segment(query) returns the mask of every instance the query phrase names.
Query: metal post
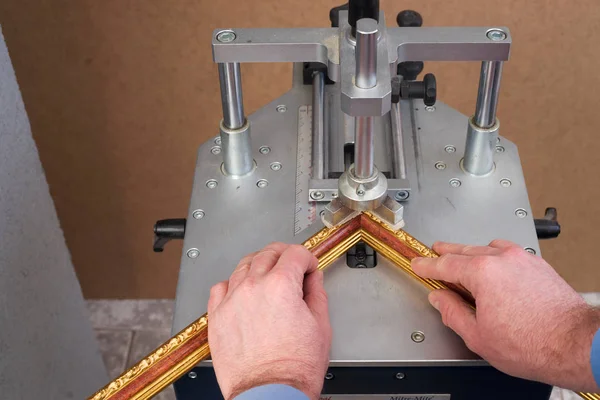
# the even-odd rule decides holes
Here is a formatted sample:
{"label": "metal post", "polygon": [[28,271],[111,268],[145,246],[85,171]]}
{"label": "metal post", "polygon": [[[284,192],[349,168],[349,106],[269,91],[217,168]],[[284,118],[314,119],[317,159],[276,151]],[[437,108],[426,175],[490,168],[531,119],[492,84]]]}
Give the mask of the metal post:
{"label": "metal post", "polygon": [[[376,86],[377,82],[377,41],[378,23],[373,19],[366,18],[360,19],[357,23],[356,36],[356,68],[355,83],[357,87],[366,89]],[[374,173],[374,121],[372,116],[361,116],[355,118],[355,156],[354,163],[355,167],[354,172],[356,177],[361,178],[370,178]]]}
{"label": "metal post", "polygon": [[226,175],[231,176],[242,176],[249,173],[253,170],[254,166],[250,136],[250,126],[244,115],[240,67],[239,63],[222,63],[218,64],[223,114],[220,129],[221,142],[223,157],[223,170]]}
{"label": "metal post", "polygon": [[314,179],[324,179],[325,175],[325,154],[324,109],[324,95],[325,77],[323,72],[316,72],[313,77],[313,92],[312,115],[312,175]]}
{"label": "metal post", "polygon": [[494,167],[494,163],[493,158],[495,150],[496,140],[498,136],[499,124],[496,115],[502,70],[503,63],[500,61],[483,61],[481,69],[479,87],[475,115],[469,120],[463,165],[464,170],[469,173],[478,176],[486,175],[492,171]]}
{"label": "metal post", "polygon": [[404,147],[402,127],[402,117],[400,103],[392,103],[390,115],[391,116],[392,138],[393,156],[392,160],[393,170],[393,177],[397,179],[406,179],[406,165],[404,151]]}

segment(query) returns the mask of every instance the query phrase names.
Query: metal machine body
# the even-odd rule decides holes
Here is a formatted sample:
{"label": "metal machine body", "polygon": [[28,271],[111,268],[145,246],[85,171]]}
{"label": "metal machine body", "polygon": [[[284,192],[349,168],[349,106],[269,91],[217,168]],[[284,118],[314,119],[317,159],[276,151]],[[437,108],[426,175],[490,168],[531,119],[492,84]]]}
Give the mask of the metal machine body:
{"label": "metal machine body", "polygon": [[[495,111],[502,62],[508,59],[511,38],[506,28],[386,28],[380,16],[374,40],[376,47],[361,52],[377,59],[376,65],[355,61],[355,47],[366,25],[357,22],[354,40],[346,11],[339,12],[340,28],[277,30],[216,30],[213,40],[214,59],[220,65],[224,115],[220,135],[200,146],[185,233],[176,302],[173,331],[178,331],[205,312],[211,286],[228,278],[241,257],[274,241],[300,243],[336,218],[332,203],[350,212],[363,207],[376,211],[428,245],[438,240],[484,245],[496,238],[506,238],[539,255],[539,245],[517,149],[513,143],[497,136],[498,126]],[[377,265],[371,268],[341,258],[325,272],[333,334],[330,368],[323,391],[323,398],[351,399],[548,399],[550,387],[510,377],[493,369],[466,348],[462,340],[442,323],[438,313],[427,303],[427,289],[392,268],[384,257],[377,257]],[[439,102],[432,107],[410,97],[393,104],[391,78],[398,62],[427,60],[483,61],[478,106],[472,119]],[[292,90],[246,118],[243,113],[238,63],[253,61],[294,62]],[[220,396],[210,361],[205,361],[175,385],[178,399],[196,399],[200,392],[213,399]],[[353,190],[364,190],[365,201],[351,202],[341,183],[351,164],[363,174],[380,174],[381,182],[385,181],[384,196],[369,198],[371,188],[367,184]],[[375,86],[364,89],[355,86],[357,72],[374,67]],[[306,84],[305,73],[309,61],[328,68],[313,73],[313,84]]]}

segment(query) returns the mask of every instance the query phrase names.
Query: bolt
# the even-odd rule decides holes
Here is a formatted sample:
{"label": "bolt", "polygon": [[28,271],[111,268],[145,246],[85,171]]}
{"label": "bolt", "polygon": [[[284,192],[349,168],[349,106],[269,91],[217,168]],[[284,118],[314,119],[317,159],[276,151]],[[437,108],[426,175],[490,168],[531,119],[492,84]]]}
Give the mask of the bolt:
{"label": "bolt", "polygon": [[201,219],[205,216],[205,212],[203,210],[199,209],[196,210],[192,212],[194,213],[192,215],[194,219]]}
{"label": "bolt", "polygon": [[411,338],[414,342],[419,343],[423,342],[425,340],[425,336],[423,332],[419,331],[416,331],[411,334]]}
{"label": "bolt", "polygon": [[276,171],[277,171],[281,170],[282,166],[282,164],[278,162],[274,162],[270,164],[270,166],[271,170]]}
{"label": "bolt", "polygon": [[285,113],[287,111],[287,107],[284,105],[279,105],[276,107],[276,111],[280,113]]}
{"label": "bolt", "polygon": [[394,196],[397,201],[402,201],[408,199],[409,195],[409,192],[407,191],[398,191]]}
{"label": "bolt", "polygon": [[443,162],[438,162],[435,164],[435,168],[438,170],[445,170],[446,168],[446,164]]}
{"label": "bolt", "polygon": [[501,139],[502,138],[498,137],[496,139],[496,143],[500,143]]}
{"label": "bolt", "polygon": [[217,155],[221,153],[221,147],[219,146],[215,146],[211,148],[211,153],[215,155]]}
{"label": "bolt", "polygon": [[322,218],[325,214],[325,211],[323,210],[322,209],[319,213],[319,214]]}
{"label": "bolt", "polygon": [[500,180],[500,185],[503,187],[509,187],[513,184],[512,183],[509,179],[504,179]]}
{"label": "bolt", "polygon": [[527,211],[521,208],[515,210],[515,215],[519,218],[524,218],[528,215]]}
{"label": "bolt", "polygon": [[395,375],[396,379],[401,380],[405,378],[405,374],[400,372]]}
{"label": "bolt", "polygon": [[330,372],[327,372],[326,376],[325,374],[325,378],[326,380],[330,380],[334,379],[334,374]]}
{"label": "bolt", "polygon": [[332,192],[331,195],[332,199],[334,199],[338,197],[338,193],[336,192]]}
{"label": "bolt", "polygon": [[198,257],[199,255],[200,254],[198,249],[194,248],[190,249],[189,249],[186,254],[187,254],[188,258],[194,259]]}
{"label": "bolt", "polygon": [[215,144],[220,146],[221,144],[221,137],[219,136],[220,137],[216,137],[214,140],[214,142]]}
{"label": "bolt", "polygon": [[501,153],[505,152],[505,148],[502,146],[496,146],[496,151],[497,153]]}
{"label": "bolt", "polygon": [[324,196],[323,192],[319,191],[315,191],[310,193],[310,197],[314,200],[320,200],[324,198]]}
{"label": "bolt", "polygon": [[445,151],[448,153],[455,153],[456,151],[456,147],[452,145],[449,145],[445,147]]}
{"label": "bolt", "polygon": [[267,180],[263,179],[259,180],[258,179],[256,186],[262,189],[267,187],[269,183]]}
{"label": "bolt", "polygon": [[526,247],[525,250],[526,251],[531,254],[536,255],[537,253],[535,249],[528,247]]}
{"label": "bolt", "polygon": [[188,377],[192,379],[196,379],[197,377],[197,373],[193,371],[192,371],[188,373]]}
{"label": "bolt", "polygon": [[425,110],[429,112],[433,112],[436,111],[436,107],[434,106],[427,106],[426,105]]}
{"label": "bolt", "polygon": [[259,148],[259,152],[264,155],[269,154],[271,152],[271,148],[267,146],[263,146]]}
{"label": "bolt", "polygon": [[218,33],[216,39],[220,42],[224,43],[228,43],[234,41],[236,38],[236,34],[232,31],[222,31]]}
{"label": "bolt", "polygon": [[358,196],[364,196],[365,192],[364,190],[360,189],[359,188],[356,192]]}
{"label": "bolt", "polygon": [[499,29],[491,29],[486,33],[487,38],[493,41],[502,41],[507,39],[507,34],[503,31]]}
{"label": "bolt", "polygon": [[461,182],[459,179],[454,178],[449,181],[450,186],[456,188],[460,187],[462,183]]}
{"label": "bolt", "polygon": [[363,263],[357,263],[355,267],[358,268],[367,268],[367,266]]}
{"label": "bolt", "polygon": [[216,180],[212,179],[206,182],[206,186],[210,189],[213,189],[217,187],[218,186],[218,182]]}

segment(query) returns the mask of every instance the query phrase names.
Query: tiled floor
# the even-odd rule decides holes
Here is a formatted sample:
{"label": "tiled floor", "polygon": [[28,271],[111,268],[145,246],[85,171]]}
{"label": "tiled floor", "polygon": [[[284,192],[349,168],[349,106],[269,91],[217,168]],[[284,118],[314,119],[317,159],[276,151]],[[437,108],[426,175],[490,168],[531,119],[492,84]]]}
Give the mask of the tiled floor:
{"label": "tiled floor", "polygon": [[[90,317],[98,339],[106,367],[111,378],[115,378],[121,373],[170,337],[174,303],[172,300],[89,300],[88,305]],[[581,398],[572,392],[560,389],[555,389],[550,400],[575,400]],[[174,390],[170,387],[154,398],[158,400],[175,400]],[[600,293],[590,293],[582,295],[591,304],[600,306]]]}

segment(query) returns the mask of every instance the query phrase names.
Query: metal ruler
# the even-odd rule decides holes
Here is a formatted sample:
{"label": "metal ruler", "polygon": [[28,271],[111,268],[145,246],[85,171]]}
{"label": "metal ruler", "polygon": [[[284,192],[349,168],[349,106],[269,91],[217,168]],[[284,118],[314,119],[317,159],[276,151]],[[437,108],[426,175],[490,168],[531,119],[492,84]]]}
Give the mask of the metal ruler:
{"label": "metal ruler", "polygon": [[298,138],[296,168],[296,196],[294,222],[294,235],[298,234],[308,227],[316,220],[317,212],[316,202],[309,200],[309,183],[311,172],[312,162],[311,158],[312,144],[312,105],[302,105],[298,111]]}

